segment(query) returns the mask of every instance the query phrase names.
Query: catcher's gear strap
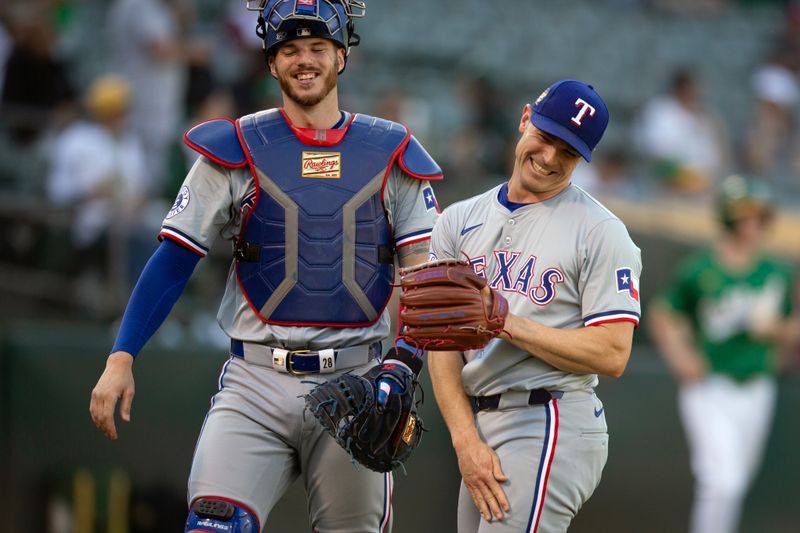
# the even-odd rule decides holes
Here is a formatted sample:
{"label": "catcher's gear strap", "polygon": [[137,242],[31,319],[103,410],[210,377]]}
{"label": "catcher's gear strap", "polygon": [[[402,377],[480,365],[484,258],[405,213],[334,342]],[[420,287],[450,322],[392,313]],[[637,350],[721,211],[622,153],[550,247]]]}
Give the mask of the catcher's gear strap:
{"label": "catcher's gear strap", "polygon": [[228,119],[214,119],[198,124],[184,133],[184,141],[189,147],[220,165],[231,168],[243,167],[248,163],[239,140],[235,123]]}
{"label": "catcher's gear strap", "polygon": [[391,348],[386,354],[381,362],[385,363],[397,361],[405,365],[413,372],[415,376],[419,376],[423,366],[423,361],[421,357],[416,357],[415,354],[414,348],[401,339],[396,339],[396,347]]}
{"label": "catcher's gear strap", "polygon": [[423,180],[439,180],[443,178],[442,170],[436,162],[412,134],[398,161],[401,168],[403,170],[412,177]]}
{"label": "catcher's gear strap", "polygon": [[182,293],[201,257],[188,249],[169,239],[164,239],[144,268],[129,300],[112,351],[125,351],[135,357],[163,322]]}
{"label": "catcher's gear strap", "polygon": [[256,515],[243,505],[222,498],[212,497],[202,497],[193,502],[185,527],[185,533],[261,533],[260,523]]}
{"label": "catcher's gear strap", "polygon": [[289,350],[236,340],[231,340],[231,355],[242,358],[249,363],[274,369],[279,372],[297,374],[324,373],[331,373],[336,371],[360,366],[372,360],[380,357],[382,346],[380,341],[371,344],[337,349],[307,350]]}

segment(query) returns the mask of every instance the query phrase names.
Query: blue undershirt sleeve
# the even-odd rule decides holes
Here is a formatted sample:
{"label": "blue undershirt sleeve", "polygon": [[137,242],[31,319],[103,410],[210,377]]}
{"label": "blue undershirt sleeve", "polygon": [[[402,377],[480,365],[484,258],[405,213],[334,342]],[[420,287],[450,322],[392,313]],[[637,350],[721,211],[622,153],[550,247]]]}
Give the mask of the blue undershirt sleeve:
{"label": "blue undershirt sleeve", "polygon": [[182,293],[201,257],[170,239],[164,239],[146,264],[133,290],[124,314],[112,351],[126,351],[135,357],[164,321]]}

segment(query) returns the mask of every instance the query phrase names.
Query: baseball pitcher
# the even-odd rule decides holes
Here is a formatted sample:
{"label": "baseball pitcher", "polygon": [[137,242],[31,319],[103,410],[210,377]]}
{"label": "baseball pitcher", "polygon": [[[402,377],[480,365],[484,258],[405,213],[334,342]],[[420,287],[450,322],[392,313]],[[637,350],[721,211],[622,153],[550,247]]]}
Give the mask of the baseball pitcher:
{"label": "baseball pitcher", "polygon": [[[525,105],[521,115],[513,171],[508,182],[445,209],[435,226],[431,243],[432,266],[404,271],[401,304],[406,338],[429,348],[429,366],[437,401],[451,435],[463,480],[458,511],[458,532],[562,532],[597,487],[609,448],[604,406],[594,392],[600,374],[617,377],[623,373],[631,351],[632,335],[640,316],[640,253],[620,220],[580,188],[570,184],[570,177],[581,156],[589,162],[610,118],[605,103],[591,86],[572,79],[552,84],[533,104]],[[462,266],[445,260],[463,260],[471,273]],[[481,348],[481,335],[492,339]],[[439,299],[426,294],[439,291]],[[456,297],[446,296],[455,288]]]}

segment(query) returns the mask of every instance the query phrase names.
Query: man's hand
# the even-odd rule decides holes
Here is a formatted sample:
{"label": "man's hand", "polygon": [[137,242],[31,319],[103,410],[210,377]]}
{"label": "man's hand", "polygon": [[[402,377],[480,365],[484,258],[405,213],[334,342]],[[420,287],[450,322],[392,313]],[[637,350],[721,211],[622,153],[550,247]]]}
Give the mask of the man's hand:
{"label": "man's hand", "polygon": [[499,520],[504,518],[503,511],[508,512],[510,508],[507,498],[500,484],[508,480],[502,469],[499,458],[493,449],[479,439],[472,439],[467,442],[456,446],[459,467],[464,483],[480,513],[487,522],[491,521],[493,517]]}
{"label": "man's hand", "polygon": [[130,413],[135,391],[134,381],[132,369],[133,359],[132,355],[122,351],[109,354],[104,372],[99,379],[91,394],[90,413],[95,425],[110,439],[115,441],[118,437],[114,420],[114,413],[117,402],[121,397],[120,410],[120,418],[126,422],[130,422]]}
{"label": "man's hand", "polygon": [[654,341],[670,370],[679,382],[686,385],[703,380],[708,372],[708,364],[705,359],[697,349],[693,333],[688,320],[685,316],[673,310],[664,301],[657,301],[650,306],[649,330]]}

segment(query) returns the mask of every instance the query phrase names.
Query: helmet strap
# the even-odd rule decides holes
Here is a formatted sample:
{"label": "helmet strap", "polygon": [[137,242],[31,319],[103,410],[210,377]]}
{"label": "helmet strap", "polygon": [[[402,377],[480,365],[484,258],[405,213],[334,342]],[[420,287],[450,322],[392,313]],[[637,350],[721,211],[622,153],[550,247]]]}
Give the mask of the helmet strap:
{"label": "helmet strap", "polygon": [[269,63],[268,59],[266,37],[267,35],[266,22],[263,16],[263,11],[260,11],[257,21],[256,30],[256,35],[261,39],[262,43],[262,51],[264,54],[265,60]]}
{"label": "helmet strap", "polygon": [[348,43],[348,54],[351,47],[360,45],[360,39],[361,41],[360,35],[351,31],[349,34]]}

